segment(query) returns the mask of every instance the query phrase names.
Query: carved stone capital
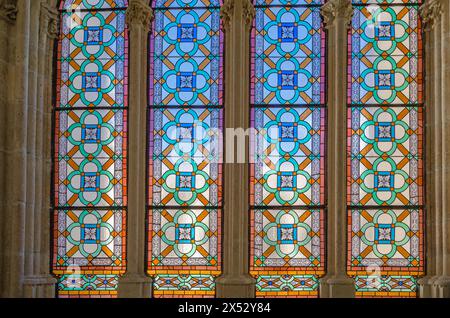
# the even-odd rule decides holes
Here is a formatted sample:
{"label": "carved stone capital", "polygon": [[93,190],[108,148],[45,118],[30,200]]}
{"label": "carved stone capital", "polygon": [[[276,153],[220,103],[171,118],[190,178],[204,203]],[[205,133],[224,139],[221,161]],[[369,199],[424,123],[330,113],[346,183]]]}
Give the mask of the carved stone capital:
{"label": "carved stone capital", "polygon": [[46,33],[49,38],[54,39],[58,38],[59,32],[59,13],[56,9],[44,2],[42,2],[41,5],[40,20],[41,34]]}
{"label": "carved stone capital", "polygon": [[243,17],[246,24],[247,28],[250,28],[252,26],[254,18],[255,18],[256,14],[256,10],[251,0],[244,0],[243,5]]}
{"label": "carved stone capital", "polygon": [[439,0],[428,0],[420,7],[419,12],[420,15],[425,26],[425,30],[430,32],[433,28],[435,24],[441,17],[443,12],[442,9],[441,4]]}
{"label": "carved stone capital", "polygon": [[17,0],[0,0],[0,17],[10,23],[12,23],[16,20],[17,16],[17,10],[18,12],[17,5]]}
{"label": "carved stone capital", "polygon": [[225,0],[221,8],[221,17],[223,25],[225,31],[229,30],[231,26],[231,21],[235,12],[235,6],[240,4],[242,7],[242,16],[244,20],[246,28],[250,28],[253,22],[256,12],[255,8],[251,0]]}
{"label": "carved stone capital", "polygon": [[234,13],[234,0],[225,0],[220,10],[220,15],[223,25],[224,30],[227,31],[230,29],[231,25],[231,20]]}
{"label": "carved stone capital", "polygon": [[321,13],[324,19],[325,26],[327,29],[331,28],[334,24],[335,20],[340,18],[344,20],[347,27],[350,26],[354,11],[350,0],[330,0],[321,7]]}
{"label": "carved stone capital", "polygon": [[148,1],[142,0],[133,0],[129,2],[129,5],[126,12],[126,20],[128,27],[130,31],[135,27],[143,27],[148,32],[151,28],[151,23],[154,17],[153,9],[148,5]]}

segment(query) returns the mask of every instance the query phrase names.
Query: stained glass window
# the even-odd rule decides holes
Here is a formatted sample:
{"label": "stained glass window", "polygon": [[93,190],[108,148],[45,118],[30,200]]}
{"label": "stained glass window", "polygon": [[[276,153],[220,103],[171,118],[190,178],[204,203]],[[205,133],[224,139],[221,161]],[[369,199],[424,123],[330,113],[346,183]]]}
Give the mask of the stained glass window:
{"label": "stained glass window", "polygon": [[423,116],[422,29],[418,12],[419,0],[353,0],[354,12],[349,40],[348,111],[348,258],[348,273],[355,278],[357,296],[362,297],[415,297],[417,292],[417,277],[424,273],[424,258],[423,207],[424,203],[423,186],[423,148],[424,128]]}
{"label": "stained glass window", "polygon": [[114,297],[117,293],[118,276],[124,273],[126,265],[125,240],[127,195],[127,51],[128,47],[125,20],[125,10],[128,3],[124,0],[63,0],[60,5],[61,25],[58,47],[56,104],[54,109],[55,123],[54,145],[53,254],[53,272],[58,278],[58,297]]}
{"label": "stained glass window", "polygon": [[149,179],[148,274],[154,278],[153,293],[155,297],[213,297],[215,293],[215,279],[221,272],[222,169],[221,163],[222,147],[221,139],[223,98],[223,36],[221,31],[220,12],[221,0],[172,1],[156,0],[153,4],[155,16],[150,44],[149,153]]}
{"label": "stained glass window", "polygon": [[250,272],[256,279],[256,297],[318,297],[318,278],[324,274],[325,256],[324,210],[325,206],[325,123],[326,107],[325,84],[325,35],[320,10],[323,0],[255,0],[256,14],[251,37],[251,125],[254,130],[251,143],[251,189]]}

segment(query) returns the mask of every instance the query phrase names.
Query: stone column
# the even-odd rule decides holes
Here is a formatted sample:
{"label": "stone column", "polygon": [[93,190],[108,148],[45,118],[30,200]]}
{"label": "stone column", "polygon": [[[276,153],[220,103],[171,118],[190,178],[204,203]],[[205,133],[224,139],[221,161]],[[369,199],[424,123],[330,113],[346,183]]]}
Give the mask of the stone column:
{"label": "stone column", "polygon": [[3,153],[4,159],[1,169],[4,169],[1,182],[2,202],[2,210],[0,223],[2,228],[2,232],[0,252],[1,269],[0,290],[0,297],[23,297],[23,289],[25,240],[26,234],[25,227],[26,213],[25,200],[27,179],[26,172],[27,133],[28,77],[28,63],[30,19],[30,1],[18,1],[4,0],[0,2],[0,12],[2,27],[7,27],[6,41],[2,42],[8,44],[2,50],[6,58],[4,68],[6,72],[2,85],[5,89],[4,94],[5,98],[2,108],[5,124],[2,128],[4,132],[3,138]]}
{"label": "stone column", "polygon": [[445,171],[445,164],[442,159],[442,146],[444,141],[441,129],[443,121],[441,90],[442,76],[441,67],[441,18],[442,10],[439,0],[430,0],[420,7],[420,13],[423,22],[424,32],[425,90],[426,150],[426,217],[425,221],[426,249],[426,264],[427,272],[425,276],[419,280],[419,294],[421,298],[437,297],[437,287],[436,283],[442,270],[442,236],[440,214],[444,211],[443,202],[444,193],[442,183],[446,176],[441,172]]}
{"label": "stone column", "polygon": [[51,164],[51,143],[53,132],[51,128],[52,92],[53,94],[52,69],[54,54],[54,44],[58,34],[58,27],[59,13],[56,9],[44,2],[32,2],[31,12],[41,12],[31,18],[33,35],[30,37],[29,96],[28,116],[29,120],[28,128],[27,163],[28,167],[27,175],[28,181],[26,202],[27,206],[26,233],[24,293],[24,297],[54,297],[56,280],[50,274],[50,200],[50,190],[51,174],[48,168]]}
{"label": "stone column", "polygon": [[[5,226],[7,209],[5,199],[6,201],[5,192],[4,194],[6,184],[5,179],[6,175],[7,149],[6,140],[7,118],[7,114],[6,110],[8,109],[7,102],[8,102],[7,95],[8,89],[7,85],[0,85],[0,106],[2,110],[0,112],[0,127],[4,127],[0,131],[0,222],[0,293],[0,297],[6,297],[6,273],[7,265],[3,257],[5,256],[3,252],[4,248],[6,248],[4,241],[6,234]],[[0,1],[0,40],[3,44],[0,48],[0,77],[4,79],[8,78],[8,69],[9,61],[8,50],[9,28],[15,21],[16,8],[14,6],[14,19],[10,19],[2,1]]]}
{"label": "stone column", "polygon": [[321,8],[328,37],[328,104],[328,137],[327,164],[328,168],[327,189],[328,196],[327,225],[327,274],[320,282],[320,296],[325,298],[348,297],[354,297],[355,291],[353,279],[349,278],[346,273],[347,227],[347,209],[346,198],[347,186],[346,182],[347,162],[346,154],[347,149],[347,55],[348,30],[353,14],[353,9],[349,0],[330,0]]}
{"label": "stone column", "polygon": [[[225,150],[236,153],[237,147],[246,147],[247,159],[242,162],[235,162],[236,158],[226,161],[224,168],[224,207],[223,256],[223,275],[216,280],[217,290],[217,296],[221,298],[249,298],[255,296],[255,281],[248,273],[249,265],[249,189],[248,145],[240,144],[231,149],[227,143],[234,143],[234,141],[225,139]],[[221,10],[222,21],[226,39],[225,44],[225,128],[241,128],[245,130],[249,127],[249,106],[250,102],[249,93],[249,59],[250,53],[249,42],[250,30],[255,14],[255,10],[250,0],[226,0]],[[239,149],[238,153],[242,153],[243,149]]]}
{"label": "stone column", "polygon": [[450,198],[450,170],[449,166],[450,162],[450,148],[448,144],[450,139],[450,112],[449,108],[450,92],[450,42],[450,4],[448,0],[441,0],[428,3],[431,10],[433,7],[433,2],[435,2],[434,6],[436,7],[440,4],[442,14],[439,14],[438,9],[433,10],[437,12],[433,18],[438,21],[440,16],[440,23],[436,23],[435,31],[440,37],[435,41],[441,43],[439,61],[436,72],[440,72],[441,80],[440,82],[433,80],[434,84],[440,86],[439,93],[441,97],[442,131],[442,170],[439,172],[443,175],[442,186],[443,193],[442,202],[442,209],[439,216],[442,233],[441,236],[441,250],[436,253],[442,252],[442,268],[439,279],[435,280],[436,290],[436,296],[443,298],[450,298]]}
{"label": "stone column", "polygon": [[122,298],[145,298],[151,296],[151,290],[152,280],[146,276],[145,270],[146,258],[145,260],[146,238],[145,232],[146,226],[146,181],[147,105],[147,75],[148,39],[153,13],[146,0],[130,0],[126,15],[129,32],[129,90],[128,157],[128,206],[127,229],[127,273],[119,279],[118,295]]}

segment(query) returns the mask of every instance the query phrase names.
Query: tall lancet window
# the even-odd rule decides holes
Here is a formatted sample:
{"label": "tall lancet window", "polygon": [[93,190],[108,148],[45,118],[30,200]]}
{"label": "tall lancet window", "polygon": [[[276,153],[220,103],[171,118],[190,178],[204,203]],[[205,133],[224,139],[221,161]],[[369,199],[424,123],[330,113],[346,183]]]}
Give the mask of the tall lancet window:
{"label": "tall lancet window", "polygon": [[125,241],[127,194],[127,54],[128,47],[125,14],[127,0],[67,0],[60,4],[61,25],[57,57],[57,82],[56,103],[54,107],[54,131],[53,244],[52,272],[58,277],[58,297],[116,297],[118,277],[124,273],[126,265]]}
{"label": "tall lancet window", "polygon": [[418,11],[421,0],[353,0],[354,14],[349,39],[348,116],[348,273],[355,278],[357,296],[415,297],[417,290],[417,277],[424,273],[424,249],[423,216],[424,212],[423,175],[424,118],[423,89],[422,29]]}
{"label": "tall lancet window", "polygon": [[215,293],[215,279],[221,272],[222,167],[221,163],[222,147],[221,139],[223,98],[223,37],[221,29],[219,0],[178,0],[174,1],[156,0],[153,5],[155,15],[150,44],[149,114],[148,223],[148,274],[154,278],[153,293],[155,297],[213,297]]}
{"label": "tall lancet window", "polygon": [[325,196],[325,145],[326,125],[325,58],[325,36],[320,10],[324,0],[255,0],[256,14],[251,39],[251,125],[255,130],[251,144],[251,221],[250,272],[257,280],[256,297],[318,297],[318,280],[325,272],[325,236],[324,225],[326,201]]}

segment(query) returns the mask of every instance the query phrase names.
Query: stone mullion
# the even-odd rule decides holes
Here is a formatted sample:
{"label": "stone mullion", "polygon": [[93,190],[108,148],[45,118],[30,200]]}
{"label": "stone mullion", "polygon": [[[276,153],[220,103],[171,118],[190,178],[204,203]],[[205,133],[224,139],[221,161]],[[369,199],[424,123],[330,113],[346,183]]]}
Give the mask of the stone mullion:
{"label": "stone mullion", "polygon": [[[442,208],[442,176],[441,172],[442,166],[442,133],[440,133],[440,127],[442,127],[442,115],[440,91],[440,85],[434,84],[442,82],[441,73],[438,71],[440,58],[440,22],[436,21],[439,26],[435,26],[434,18],[430,17],[431,11],[426,9],[425,4],[420,10],[424,24],[424,34],[425,96],[426,144],[425,154],[426,180],[426,213],[425,226],[426,244],[425,249],[427,273],[425,277],[419,279],[419,293],[420,297],[436,297],[436,290],[435,283],[439,278],[439,273],[442,266],[440,249],[441,243],[441,238],[440,224],[438,215]],[[426,7],[432,2],[438,3],[434,0],[427,2]]]}
{"label": "stone mullion", "polygon": [[[432,227],[431,232],[426,233],[427,239],[433,246],[434,251],[427,263],[425,267],[430,268],[435,262],[435,269],[434,276],[430,281],[432,288],[431,292],[433,297],[438,297],[437,292],[438,288],[436,283],[442,272],[442,233],[440,215],[443,210],[443,196],[444,194],[442,186],[444,178],[442,174],[443,165],[442,142],[444,141],[442,133],[443,122],[442,118],[443,114],[442,106],[441,87],[442,75],[439,69],[441,50],[440,22],[437,22],[438,25],[435,30],[431,29],[428,33],[430,40],[426,58],[431,58],[433,63],[427,76],[430,82],[426,85],[430,87],[430,95],[425,97],[427,110],[432,108],[430,115],[434,113],[434,118],[430,118],[430,125],[426,125],[428,129],[426,133],[436,138],[432,144],[433,149],[432,154],[428,160],[432,162],[433,166],[432,170],[434,179],[426,180],[434,183],[434,187],[435,193],[432,192],[426,197],[432,201],[428,201],[427,211],[430,215],[431,223]],[[423,296],[426,296],[425,290]],[[433,195],[432,199],[429,195]],[[433,192],[433,189],[428,190]],[[427,250],[427,256],[429,255]]]}
{"label": "stone mullion", "polygon": [[346,271],[347,231],[347,174],[347,89],[348,31],[353,12],[350,0],[330,0],[321,8],[328,37],[327,48],[328,85],[327,98],[328,102],[327,133],[328,142],[327,149],[327,192],[328,196],[327,201],[327,274],[320,282],[320,296],[324,298],[335,297],[354,297],[355,291],[353,279],[348,277]]}
{"label": "stone mullion", "polygon": [[443,184],[442,182],[443,195],[442,199],[443,203],[440,219],[442,226],[442,272],[441,276],[437,281],[438,288],[437,292],[437,296],[443,298],[450,298],[450,209],[450,202],[449,198],[450,192],[450,178],[449,173],[450,153],[448,144],[450,137],[450,112],[448,108],[448,102],[450,99],[450,91],[449,87],[450,79],[450,69],[448,66],[450,62],[450,44],[448,43],[450,39],[450,3],[446,0],[440,0],[442,11],[440,29],[436,29],[440,34],[439,42],[442,43],[440,60],[439,61],[439,70],[442,75],[442,81],[436,85],[441,85],[442,111],[442,136],[443,140],[442,145],[442,150],[443,158],[442,168]]}
{"label": "stone mullion", "polygon": [[[223,298],[238,298],[245,297],[249,298],[255,296],[255,283],[248,273],[249,251],[249,237],[248,233],[249,211],[249,191],[248,187],[249,169],[247,162],[235,162],[235,152],[242,153],[244,148],[248,159],[248,144],[239,144],[235,147],[230,147],[235,141],[225,139],[225,145],[227,161],[224,165],[224,205],[223,216],[224,220],[223,239],[223,274],[216,280],[217,290],[217,296]],[[223,26],[225,34],[225,83],[225,129],[230,128],[234,129],[239,128],[246,130],[249,126],[249,83],[250,29],[255,14],[255,10],[250,0],[225,0],[221,12]]]}
{"label": "stone mullion", "polygon": [[[10,180],[3,183],[4,203],[2,220],[3,231],[1,241],[2,245],[0,258],[2,262],[1,297],[21,297],[23,293],[23,286],[22,282],[24,275],[25,220],[26,210],[24,199],[26,192],[26,151],[27,141],[26,137],[28,96],[23,93],[28,91],[28,64],[30,17],[30,1],[23,1],[18,4],[16,12],[13,17],[6,12],[9,22],[14,22],[8,31],[8,63],[7,67],[8,81],[4,83],[7,87],[5,108],[6,118],[6,126],[1,128],[5,130],[5,145],[4,180]],[[2,5],[12,3],[4,0]],[[2,18],[5,12],[1,11]],[[12,12],[8,8],[7,12]]]}
{"label": "stone mullion", "polygon": [[425,82],[427,95],[425,95],[427,140],[429,144],[427,154],[427,184],[431,183],[431,187],[426,187],[427,209],[426,240],[426,265],[427,271],[426,276],[419,280],[420,292],[420,297],[450,297],[450,247],[448,243],[450,231],[450,224],[448,206],[448,194],[450,187],[448,173],[448,163],[450,159],[446,144],[450,134],[449,122],[450,118],[450,113],[447,109],[446,101],[450,98],[448,86],[450,79],[449,69],[445,67],[449,61],[450,47],[448,43],[450,31],[449,4],[448,0],[428,0],[419,8],[425,30],[425,53],[426,77]]}
{"label": "stone mullion", "polygon": [[51,172],[48,168],[51,164],[53,155],[51,152],[54,133],[52,129],[52,113],[55,88],[51,79],[56,76],[54,68],[56,55],[55,46],[59,34],[60,18],[57,6],[53,1],[50,5],[45,2],[41,2],[41,29],[40,33],[45,45],[40,46],[39,73],[39,89],[38,110],[41,127],[40,136],[42,143],[40,148],[42,152],[42,163],[40,170],[42,181],[42,199],[40,203],[41,223],[39,227],[41,232],[39,245],[36,246],[40,259],[36,261],[39,265],[39,275],[43,278],[44,284],[43,289],[39,292],[39,297],[54,297],[56,292],[54,283],[56,280],[47,281],[51,275],[49,263],[51,263],[50,244],[54,243],[50,241],[51,237],[50,232],[52,228],[50,225],[53,220],[49,213],[52,203],[49,195],[52,189],[51,184],[53,181]]}
{"label": "stone mullion", "polygon": [[119,281],[118,296],[125,298],[143,298],[151,296],[152,280],[146,276],[145,268],[146,261],[145,257],[146,243],[145,226],[146,220],[146,165],[147,155],[146,151],[147,135],[147,79],[148,39],[153,12],[146,0],[130,0],[127,12],[127,23],[129,31],[129,82],[128,141],[128,201],[127,224],[127,272]]}
{"label": "stone mullion", "polygon": [[57,10],[43,2],[36,2],[31,9],[35,12],[41,12],[32,21],[32,29],[37,34],[31,38],[37,39],[30,45],[30,77],[33,88],[30,87],[30,109],[33,113],[35,123],[33,127],[28,126],[30,136],[35,140],[29,140],[30,147],[35,147],[33,155],[27,160],[34,163],[32,166],[35,176],[31,173],[27,174],[27,178],[31,178],[35,193],[33,203],[26,202],[30,205],[29,209],[34,215],[30,218],[26,217],[27,226],[34,227],[34,235],[27,236],[27,242],[30,242],[26,249],[27,262],[31,271],[26,273],[24,282],[25,288],[24,293],[26,297],[54,297],[56,280],[51,275],[49,270],[50,256],[50,215],[50,190],[51,174],[48,168],[51,164],[51,152],[50,148],[52,137],[54,133],[51,129],[51,116],[45,115],[51,113],[52,106],[52,85],[53,45],[58,33],[57,29],[59,14]]}

